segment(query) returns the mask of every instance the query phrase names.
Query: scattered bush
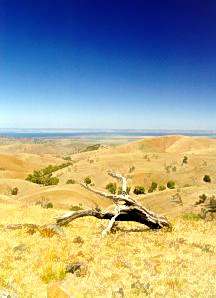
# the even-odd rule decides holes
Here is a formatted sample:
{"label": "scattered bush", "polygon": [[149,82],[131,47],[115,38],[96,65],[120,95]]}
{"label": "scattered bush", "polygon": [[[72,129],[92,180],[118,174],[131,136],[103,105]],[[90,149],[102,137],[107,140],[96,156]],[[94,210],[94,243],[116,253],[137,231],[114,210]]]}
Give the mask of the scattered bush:
{"label": "scattered bush", "polygon": [[85,152],[97,150],[102,146],[99,144],[93,144],[95,145],[91,145],[87,146],[84,150],[81,151],[84,152]]}
{"label": "scattered bush", "polygon": [[15,187],[11,189],[11,194],[13,195],[17,195],[19,190],[17,187]]}
{"label": "scattered bush", "polygon": [[90,177],[86,177],[84,180],[84,183],[87,185],[91,184],[92,181]]}
{"label": "scattered bush", "polygon": [[186,156],[184,156],[182,162],[182,164],[187,164],[188,162],[188,157]]}
{"label": "scattered bush", "polygon": [[53,203],[52,202],[48,202],[46,206],[47,210],[49,208],[53,208]]}
{"label": "scattered bush", "polygon": [[209,175],[205,175],[203,178],[203,181],[209,183],[211,182],[211,179]]}
{"label": "scattered bush", "polygon": [[190,187],[192,185],[189,184],[185,184],[184,187]]}
{"label": "scattered bush", "polygon": [[134,194],[138,195],[143,194],[145,194],[145,188],[142,186],[135,186],[134,191],[133,189]]}
{"label": "scattered bush", "polygon": [[158,184],[156,182],[152,182],[152,183],[148,191],[149,193],[154,192],[157,188]]}
{"label": "scattered bush", "polygon": [[73,205],[70,207],[70,211],[76,211],[83,210],[83,207],[81,203],[78,204],[80,205]]}
{"label": "scattered bush", "polygon": [[174,189],[175,187],[175,182],[171,180],[167,182],[167,187],[170,189]]}
{"label": "scattered bush", "polygon": [[50,185],[55,185],[59,183],[59,179],[56,177],[52,177],[52,173],[59,170],[60,169],[70,166],[71,164],[69,161],[68,163],[64,163],[59,165],[50,165],[43,169],[39,170],[33,172],[33,174],[29,174],[26,179],[28,181],[39,184],[47,186]]}
{"label": "scattered bush", "polygon": [[[126,193],[129,194],[131,189],[130,185],[129,187],[128,185],[127,188]],[[119,187],[118,190],[118,194],[122,194],[122,187]]]}
{"label": "scattered bush", "polygon": [[106,185],[106,188],[110,193],[115,194],[117,189],[117,187],[116,183],[111,183],[113,182],[109,183]]}
{"label": "scattered bush", "polygon": [[160,190],[158,191],[162,191],[166,189],[166,187],[162,185],[160,185],[158,189]]}
{"label": "scattered bush", "polygon": [[47,179],[44,184],[45,186],[56,185],[59,183],[59,178],[57,177],[51,177]]}
{"label": "scattered bush", "polygon": [[73,179],[68,179],[66,183],[67,184],[75,184],[77,182]]}

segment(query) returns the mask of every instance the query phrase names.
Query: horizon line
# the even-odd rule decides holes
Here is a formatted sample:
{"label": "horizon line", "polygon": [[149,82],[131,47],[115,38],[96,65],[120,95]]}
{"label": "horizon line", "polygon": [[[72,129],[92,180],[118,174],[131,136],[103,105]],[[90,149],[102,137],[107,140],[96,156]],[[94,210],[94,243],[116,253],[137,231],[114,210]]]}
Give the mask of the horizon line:
{"label": "horizon line", "polygon": [[51,130],[56,131],[73,131],[77,130],[86,131],[177,131],[184,132],[182,131],[190,132],[188,131],[207,132],[216,132],[216,129],[199,129],[187,128],[189,129],[171,128],[173,129],[166,128],[160,129],[162,128],[73,128],[67,127],[63,128],[49,127],[38,127],[36,128],[32,127],[28,128],[22,127],[24,128],[6,127],[0,127],[1,132],[2,131],[4,130],[21,131],[31,131],[29,130],[38,131],[42,130],[49,131]]}

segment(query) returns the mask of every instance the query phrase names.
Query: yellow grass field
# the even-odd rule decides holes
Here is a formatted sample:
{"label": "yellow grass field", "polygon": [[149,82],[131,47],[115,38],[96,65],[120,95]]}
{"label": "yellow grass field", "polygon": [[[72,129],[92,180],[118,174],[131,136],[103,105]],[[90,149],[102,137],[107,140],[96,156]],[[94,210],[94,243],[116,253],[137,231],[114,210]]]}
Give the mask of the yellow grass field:
{"label": "yellow grass field", "polygon": [[[211,221],[201,219],[196,216],[184,216],[198,213],[198,208],[194,206],[200,195],[205,194],[209,196],[215,195],[216,175],[215,167],[216,161],[216,140],[212,139],[175,136],[165,137],[150,138],[116,146],[104,146],[97,150],[85,152],[74,152],[70,154],[72,165],[56,171],[53,175],[59,178],[59,184],[55,186],[42,186],[25,180],[28,174],[52,164],[60,164],[64,162],[65,153],[64,148],[68,147],[68,141],[54,144],[51,150],[46,143],[43,150],[43,144],[4,144],[0,144],[0,291],[7,291],[20,297],[52,297],[52,288],[63,286],[76,297],[216,297],[216,229],[215,220]],[[105,190],[106,184],[115,181],[106,174],[108,170],[120,172],[128,178],[128,184],[132,187],[131,196],[144,206],[167,216],[173,227],[172,231],[164,229],[153,231],[138,223],[119,223],[119,230],[102,238],[101,233],[108,223],[94,218],[81,218],[72,222],[58,235],[47,237],[38,231],[32,234],[25,228],[13,230],[5,227],[9,224],[21,224],[28,223],[42,225],[54,222],[54,218],[74,206],[83,206],[81,208],[110,207],[112,202],[107,199],[103,199],[81,187],[80,184],[86,176],[90,176],[95,188]],[[175,189],[167,189],[148,193],[152,180],[165,187],[169,180],[175,181]],[[147,194],[135,196],[132,191],[135,185],[144,185]],[[66,272],[67,266],[78,262],[81,264],[81,269],[71,273]],[[53,208],[45,209],[35,203],[41,200],[47,200],[53,204]],[[181,197],[182,205],[177,204],[171,200],[177,194]],[[211,176],[211,184],[203,181],[203,175]],[[12,195],[11,190],[15,187],[19,188],[17,195]],[[182,164],[183,156],[188,156],[188,163]],[[67,179],[74,179],[76,184],[67,184]],[[55,145],[59,154],[54,154]],[[13,145],[16,150],[13,155]]]}
{"label": "yellow grass field", "polygon": [[[124,223],[119,224],[123,230],[102,239],[101,232],[107,222],[101,222],[95,219],[89,218],[76,220],[64,230],[65,236],[60,237],[44,238],[38,232],[31,236],[24,230],[9,231],[1,227],[0,234],[1,243],[0,252],[1,259],[0,280],[0,286],[17,293],[21,297],[47,297],[47,286],[51,281],[66,279],[70,280],[70,288],[76,297],[118,297],[118,292],[123,292],[126,297],[141,297],[145,296],[156,297],[214,297],[216,289],[216,262],[215,253],[216,241],[215,237],[216,227],[212,222],[199,221],[191,221],[180,218],[172,219],[173,231],[151,231],[138,224]],[[27,222],[44,224],[52,220],[55,215],[59,214],[60,210],[44,209],[37,207],[24,208],[11,205],[6,206],[1,204],[1,224],[8,223],[23,223]],[[85,264],[86,270],[79,275],[69,273],[65,274],[66,265],[77,261]],[[76,237],[81,236],[81,243],[76,243]]]}

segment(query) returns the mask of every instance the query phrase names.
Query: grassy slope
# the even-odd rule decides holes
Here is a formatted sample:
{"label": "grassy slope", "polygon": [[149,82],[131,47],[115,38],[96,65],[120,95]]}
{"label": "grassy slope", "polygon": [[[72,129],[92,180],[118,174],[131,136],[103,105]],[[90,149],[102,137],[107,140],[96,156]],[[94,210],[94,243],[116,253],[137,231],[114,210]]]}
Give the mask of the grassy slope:
{"label": "grassy slope", "polygon": [[[161,231],[154,232],[146,229],[143,231],[133,231],[134,228],[143,230],[141,225],[126,223],[119,224],[125,231],[120,231],[115,234],[110,234],[106,239],[101,239],[100,232],[108,222],[89,218],[76,220],[71,225],[64,229],[65,237],[60,240],[56,235],[52,238],[44,238],[38,234],[30,235],[21,230],[13,231],[7,231],[2,228],[0,230],[0,239],[1,243],[0,250],[1,261],[0,274],[0,286],[12,289],[22,297],[46,297],[47,284],[53,280],[70,279],[70,286],[77,295],[78,292],[89,297],[110,297],[122,288],[126,297],[142,297],[148,294],[152,297],[212,297],[216,290],[216,262],[215,255],[216,241],[215,237],[216,227],[212,222],[194,221],[187,221],[180,218],[173,220],[174,228],[173,232]],[[53,217],[61,212],[61,210],[45,209],[36,206],[23,208],[18,206],[1,204],[0,213],[0,224],[27,222],[44,224],[51,221]],[[88,268],[81,277],[70,274],[65,275],[65,266],[76,261],[84,262]],[[81,236],[85,243],[79,244],[73,242],[76,236]],[[16,250],[16,246],[23,244],[24,249]]]}
{"label": "grassy slope", "polygon": [[[82,189],[78,184],[72,185],[64,185],[68,178],[72,178],[79,182],[89,174],[97,187],[103,189],[108,182],[113,180],[107,176],[107,170],[112,169],[129,175],[129,185],[144,184],[147,189],[153,180],[164,185],[170,178],[175,180],[183,202],[183,207],[170,202],[170,198],[175,194],[177,190],[167,190],[137,197],[142,204],[164,214],[168,215],[175,228],[172,232],[158,231],[133,232],[128,230],[142,226],[130,223],[122,223],[121,227],[127,230],[110,235],[105,239],[100,239],[101,231],[108,222],[94,219],[79,219],[65,229],[65,238],[61,239],[55,236],[51,238],[44,238],[38,234],[30,235],[21,230],[15,231],[10,231],[0,228],[0,286],[16,291],[22,297],[46,297],[47,284],[53,280],[65,278],[64,268],[66,264],[76,261],[82,261],[87,264],[88,271],[81,277],[66,275],[71,281],[71,286],[75,293],[80,292],[88,297],[117,296],[117,292],[122,288],[126,297],[143,296],[148,295],[155,297],[212,297],[216,290],[215,250],[216,244],[215,236],[216,232],[216,225],[212,222],[182,220],[182,213],[193,210],[192,206],[200,194],[205,193],[210,195],[214,194],[214,186],[216,182],[215,164],[216,160],[216,141],[212,140],[174,136],[162,138],[149,138],[145,140],[111,148],[73,155],[74,165],[56,172],[61,181],[58,186],[42,187],[23,180],[27,173],[50,164],[62,163],[62,159],[51,155],[42,155],[44,147],[40,145],[40,155],[30,153],[0,154],[0,167],[6,168],[0,171],[0,207],[0,224],[24,222],[42,224],[52,221],[53,217],[69,207],[81,203],[86,207],[93,207],[97,205],[104,207],[109,206],[109,201],[102,201],[96,196]],[[42,198],[49,199],[54,205],[55,209],[44,209],[33,204]],[[201,181],[204,174],[209,174],[212,179],[212,184],[206,184]],[[176,166],[178,171],[167,173],[164,167],[168,165]],[[10,189],[17,186],[19,190],[18,196],[10,196]],[[72,241],[77,236],[82,236],[84,244],[77,244]],[[184,155],[188,156],[188,165],[181,166],[181,162]],[[21,244],[25,247],[21,250],[14,248]],[[135,165],[135,169],[131,174],[129,168]],[[182,187],[189,183],[192,187]],[[10,151],[14,150],[11,144]]]}

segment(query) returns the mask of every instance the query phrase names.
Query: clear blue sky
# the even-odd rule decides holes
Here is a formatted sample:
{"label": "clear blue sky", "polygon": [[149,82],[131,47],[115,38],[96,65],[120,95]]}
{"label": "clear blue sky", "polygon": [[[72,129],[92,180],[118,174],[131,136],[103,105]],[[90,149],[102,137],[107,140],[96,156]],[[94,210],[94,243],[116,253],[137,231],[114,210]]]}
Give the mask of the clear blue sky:
{"label": "clear blue sky", "polygon": [[33,128],[45,127],[50,128],[138,128],[189,129],[216,129],[216,1],[184,0],[169,1],[121,0],[97,1],[91,0],[34,0],[0,0],[0,127]]}

